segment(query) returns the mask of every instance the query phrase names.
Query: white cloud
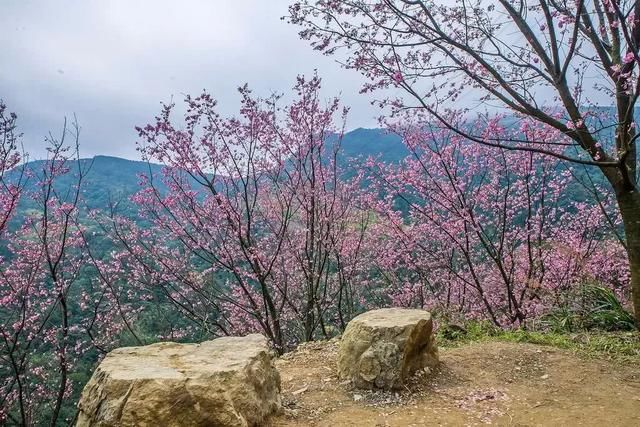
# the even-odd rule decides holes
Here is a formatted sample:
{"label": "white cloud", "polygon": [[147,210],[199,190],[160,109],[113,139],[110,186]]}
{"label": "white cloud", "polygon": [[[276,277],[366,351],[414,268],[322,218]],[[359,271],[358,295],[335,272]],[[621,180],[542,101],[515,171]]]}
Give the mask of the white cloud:
{"label": "white cloud", "polygon": [[298,39],[297,29],[279,18],[287,13],[288,0],[161,0],[121,0],[99,1],[63,0],[33,1],[6,0],[0,15],[0,44],[3,58],[0,67],[0,95],[12,109],[19,113],[27,148],[37,157],[43,154],[43,136],[50,130],[58,130],[65,115],[77,114],[83,128],[82,145],[84,155],[105,154],[136,158],[134,125],[141,125],[152,119],[159,109],[159,102],[206,89],[219,99],[223,113],[232,114],[237,106],[236,86],[247,82],[258,93],[267,95],[273,91],[284,92],[292,86],[296,75],[317,69],[323,78],[326,97],[342,93],[344,103],[352,106],[349,127],[374,126],[377,110],[369,105],[369,99],[358,94],[362,79],[355,72],[342,70],[333,60],[311,50],[306,42]]}

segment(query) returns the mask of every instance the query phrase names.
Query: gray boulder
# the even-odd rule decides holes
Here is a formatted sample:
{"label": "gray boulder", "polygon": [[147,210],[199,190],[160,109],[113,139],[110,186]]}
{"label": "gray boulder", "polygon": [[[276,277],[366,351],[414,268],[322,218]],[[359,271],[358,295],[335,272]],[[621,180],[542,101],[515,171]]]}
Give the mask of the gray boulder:
{"label": "gray boulder", "polygon": [[423,310],[391,308],[370,311],[359,315],[349,322],[340,342],[338,361],[339,378],[349,380],[358,388],[371,389],[375,388],[386,389],[396,389],[401,387],[419,370],[426,368],[435,368],[438,363],[438,354],[433,331],[433,324],[430,313]]}
{"label": "gray boulder", "polygon": [[244,337],[227,337],[196,344],[160,343],[147,346],[120,348],[110,352],[97,368],[81,395],[77,426],[232,426],[251,426],[264,425],[268,417],[280,409],[280,377],[273,365],[267,341],[263,336],[255,334]]}

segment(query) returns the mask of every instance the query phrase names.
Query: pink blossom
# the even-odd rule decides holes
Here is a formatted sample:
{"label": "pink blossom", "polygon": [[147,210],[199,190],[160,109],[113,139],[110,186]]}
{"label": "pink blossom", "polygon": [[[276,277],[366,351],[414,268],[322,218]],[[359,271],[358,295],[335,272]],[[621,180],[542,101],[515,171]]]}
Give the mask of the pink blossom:
{"label": "pink blossom", "polygon": [[624,56],[623,61],[623,63],[627,64],[633,62],[635,59],[635,55],[633,52],[629,52]]}

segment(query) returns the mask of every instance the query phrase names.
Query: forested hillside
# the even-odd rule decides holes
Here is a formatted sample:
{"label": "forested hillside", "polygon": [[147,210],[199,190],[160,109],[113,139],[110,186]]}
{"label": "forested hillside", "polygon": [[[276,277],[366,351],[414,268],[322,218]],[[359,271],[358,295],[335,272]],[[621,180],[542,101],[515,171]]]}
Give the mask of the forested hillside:
{"label": "forested hillside", "polygon": [[[119,213],[134,217],[137,211],[131,207],[130,197],[141,189],[140,176],[161,176],[162,165],[101,155],[90,159],[80,159],[78,164],[73,160],[69,160],[70,173],[59,177],[56,182],[56,186],[61,192],[76,185],[76,171],[79,166],[86,174],[82,186],[82,199],[87,209],[106,210],[113,206]],[[409,153],[399,137],[382,129],[357,129],[346,133],[342,139],[339,160],[343,167],[354,161],[358,162],[372,156],[385,163],[398,163]],[[24,167],[34,175],[25,186],[28,191],[32,191],[45,163],[38,160],[29,162]],[[37,203],[27,197],[21,200],[20,209],[24,212],[37,208]],[[21,171],[22,166],[18,166],[16,171],[9,173],[9,179]],[[157,183],[161,189],[165,186],[158,177]]]}
{"label": "forested hillside", "polygon": [[[77,165],[74,160],[69,160],[70,173],[58,178],[55,185],[60,189],[68,189],[75,185],[76,177],[75,170],[79,167],[87,172],[82,185],[82,200],[87,209],[106,210],[114,206],[118,213],[135,218],[137,213],[130,200],[131,196],[141,189],[140,176],[161,176],[162,166],[158,164],[100,155],[90,159],[82,158]],[[353,177],[356,169],[348,166],[364,163],[369,157],[386,164],[398,164],[410,154],[399,135],[384,129],[367,129],[359,128],[344,134],[341,140],[338,161],[344,170],[344,180]],[[581,167],[575,167],[573,171],[575,178],[570,185],[574,200],[595,203],[590,190],[594,185],[602,185],[604,177],[600,172]],[[27,184],[27,189],[32,190],[44,164],[44,161],[32,161],[23,166],[36,176],[30,179],[31,184]],[[37,208],[37,203],[28,198],[22,198],[20,208],[24,213]],[[338,139],[334,136],[328,136],[329,147]],[[166,188],[159,178],[156,182],[160,189]]]}

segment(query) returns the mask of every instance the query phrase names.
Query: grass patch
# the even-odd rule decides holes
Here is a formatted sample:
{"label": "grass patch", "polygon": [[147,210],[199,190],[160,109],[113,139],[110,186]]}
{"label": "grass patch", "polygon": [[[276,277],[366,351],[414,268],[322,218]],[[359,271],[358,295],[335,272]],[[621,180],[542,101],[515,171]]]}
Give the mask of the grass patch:
{"label": "grass patch", "polygon": [[529,325],[529,329],[505,330],[485,321],[471,321],[462,325],[448,324],[441,325],[438,331],[439,344],[446,347],[455,347],[469,342],[493,340],[511,342],[544,345],[570,350],[582,355],[595,357],[640,362],[640,333],[635,329],[633,316],[618,299],[612,290],[594,283],[586,283],[579,287],[576,292],[567,295],[567,301],[554,310]]}
{"label": "grass patch", "polygon": [[537,331],[519,329],[515,330],[503,330],[485,322],[470,322],[463,325],[442,325],[438,331],[438,342],[441,347],[455,347],[473,342],[496,341],[537,344],[570,350],[583,356],[629,361],[640,362],[640,332],[587,330],[578,332]]}

